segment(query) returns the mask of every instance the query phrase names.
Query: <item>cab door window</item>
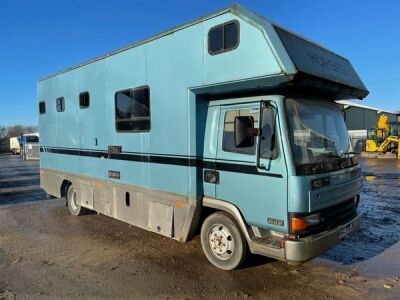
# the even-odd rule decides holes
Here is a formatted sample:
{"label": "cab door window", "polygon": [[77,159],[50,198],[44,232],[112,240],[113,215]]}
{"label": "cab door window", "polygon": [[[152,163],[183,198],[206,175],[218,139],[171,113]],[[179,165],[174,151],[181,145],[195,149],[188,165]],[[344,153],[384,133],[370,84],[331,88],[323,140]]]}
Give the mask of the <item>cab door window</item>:
{"label": "cab door window", "polygon": [[224,122],[224,126],[222,146],[222,150],[226,152],[232,152],[241,154],[254,155],[256,154],[256,142],[250,147],[236,147],[235,143],[234,132],[234,125],[235,117],[242,116],[250,116],[253,120],[254,128],[258,128],[259,109],[253,108],[245,108],[243,109],[233,110],[225,112]]}

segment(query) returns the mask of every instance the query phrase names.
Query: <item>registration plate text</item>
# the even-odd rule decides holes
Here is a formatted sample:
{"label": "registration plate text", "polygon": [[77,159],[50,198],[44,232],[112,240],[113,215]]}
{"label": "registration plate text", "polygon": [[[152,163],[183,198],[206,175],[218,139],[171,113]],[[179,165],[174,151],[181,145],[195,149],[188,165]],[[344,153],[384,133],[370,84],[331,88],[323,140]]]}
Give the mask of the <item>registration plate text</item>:
{"label": "registration plate text", "polygon": [[351,223],[342,228],[338,230],[339,239],[340,238],[344,238],[346,236],[352,231],[353,227],[353,223]]}

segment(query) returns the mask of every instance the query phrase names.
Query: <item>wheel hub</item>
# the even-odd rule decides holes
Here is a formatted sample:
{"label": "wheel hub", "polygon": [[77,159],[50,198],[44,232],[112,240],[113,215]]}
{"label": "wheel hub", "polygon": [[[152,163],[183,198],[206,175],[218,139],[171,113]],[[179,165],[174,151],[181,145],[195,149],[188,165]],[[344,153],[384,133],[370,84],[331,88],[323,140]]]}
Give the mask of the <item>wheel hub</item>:
{"label": "wheel hub", "polygon": [[230,230],[225,226],[218,224],[211,227],[208,234],[209,240],[209,244],[212,252],[216,257],[220,259],[225,260],[232,256],[234,248],[234,242]]}

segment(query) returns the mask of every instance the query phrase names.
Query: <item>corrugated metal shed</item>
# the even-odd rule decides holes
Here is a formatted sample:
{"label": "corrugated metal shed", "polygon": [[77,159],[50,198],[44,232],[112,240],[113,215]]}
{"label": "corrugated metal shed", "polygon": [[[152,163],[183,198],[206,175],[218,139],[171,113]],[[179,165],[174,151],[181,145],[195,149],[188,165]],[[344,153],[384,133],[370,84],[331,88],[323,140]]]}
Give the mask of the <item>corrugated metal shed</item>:
{"label": "corrugated metal shed", "polygon": [[376,127],[376,123],[378,118],[380,114],[385,114],[388,118],[390,124],[396,124],[400,121],[396,112],[389,111],[356,103],[351,101],[341,100],[336,102],[342,105],[344,110],[344,116],[345,120],[348,130],[367,130]]}

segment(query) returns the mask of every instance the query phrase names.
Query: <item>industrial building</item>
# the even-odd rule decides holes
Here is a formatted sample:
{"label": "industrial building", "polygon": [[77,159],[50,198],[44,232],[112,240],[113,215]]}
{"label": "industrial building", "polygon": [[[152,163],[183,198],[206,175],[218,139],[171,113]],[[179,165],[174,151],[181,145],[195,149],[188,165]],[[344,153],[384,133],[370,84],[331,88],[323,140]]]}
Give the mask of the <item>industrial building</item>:
{"label": "industrial building", "polygon": [[397,125],[399,122],[400,112],[393,112],[360,104],[351,101],[341,100],[336,102],[342,105],[343,109],[344,117],[347,127],[349,131],[358,130],[367,130],[375,127],[377,120],[381,114],[385,114],[388,118],[389,124],[393,125]]}
{"label": "industrial building", "polygon": [[386,115],[391,128],[391,135],[399,135],[400,111],[393,112],[356,103],[351,101],[341,100],[335,101],[342,106],[344,119],[349,132],[349,135],[352,142],[353,149],[357,152],[363,151],[365,146],[365,141],[367,138],[367,131],[376,127],[377,121],[382,114]]}

